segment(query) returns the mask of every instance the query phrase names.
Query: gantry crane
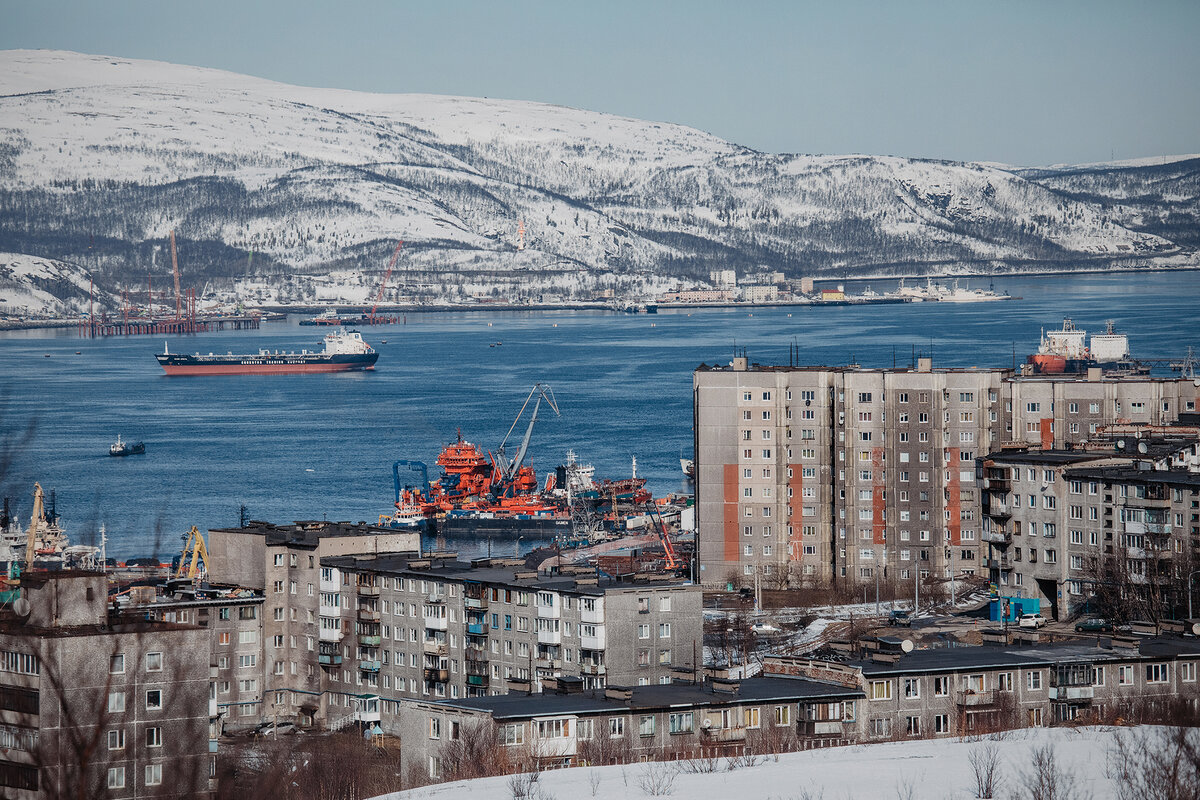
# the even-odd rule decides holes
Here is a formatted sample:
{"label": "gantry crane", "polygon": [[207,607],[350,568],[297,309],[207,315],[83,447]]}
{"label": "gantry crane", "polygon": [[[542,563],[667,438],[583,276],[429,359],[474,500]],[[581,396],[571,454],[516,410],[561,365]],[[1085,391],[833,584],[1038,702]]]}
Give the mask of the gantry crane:
{"label": "gantry crane", "polygon": [[664,548],[666,567],[670,570],[675,570],[681,565],[669,537],[666,525],[658,511],[655,503],[651,500],[646,503],[647,512]]}
{"label": "gantry crane", "polygon": [[[185,544],[175,577],[179,578],[186,577],[190,579],[209,574],[210,568],[206,547],[203,537],[196,526],[192,526],[191,530],[185,535]],[[199,570],[199,564],[202,560],[203,570]]]}
{"label": "gantry crane", "polygon": [[378,306],[383,297],[385,288],[396,263],[404,241],[400,240],[397,245],[380,285],[374,304],[371,309],[369,316],[369,323],[374,324],[375,315]]}

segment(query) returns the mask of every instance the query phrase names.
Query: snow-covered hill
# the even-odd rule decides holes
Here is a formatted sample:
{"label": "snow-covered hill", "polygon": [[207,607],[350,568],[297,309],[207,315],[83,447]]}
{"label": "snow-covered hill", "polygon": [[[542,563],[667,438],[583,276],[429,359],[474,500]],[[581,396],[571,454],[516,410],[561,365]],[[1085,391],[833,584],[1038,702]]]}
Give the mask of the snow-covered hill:
{"label": "snow-covered hill", "polygon": [[0,252],[0,317],[25,317],[37,315],[49,315],[68,317],[86,313],[93,294],[100,307],[112,306],[117,300],[104,290],[93,290],[85,273],[79,266],[52,259]]}
{"label": "snow-covered hill", "polygon": [[[629,274],[706,276],[712,268],[767,269],[798,275],[985,271],[996,268],[1038,269],[1190,261],[1194,242],[1166,234],[1196,223],[1195,180],[1179,179],[1156,213],[1155,185],[1139,185],[1139,174],[1162,166],[1123,166],[1122,194],[1078,190],[1069,168],[1022,173],[998,166],[863,156],[807,156],[762,154],[686,127],[529,102],[420,95],[386,95],[296,87],[209,69],[53,51],[0,51],[0,249],[73,260],[88,254],[98,278],[111,285],[140,279],[172,227],[180,235],[185,273],[200,281],[360,270],[363,286],[374,286],[397,238],[405,238],[405,281],[467,283],[469,275],[524,276],[524,282],[569,293]],[[1178,173],[1197,169],[1196,159],[1172,163]],[[526,248],[518,249],[519,223],[524,222]],[[1122,201],[1130,193],[1140,198],[1137,210]]]}

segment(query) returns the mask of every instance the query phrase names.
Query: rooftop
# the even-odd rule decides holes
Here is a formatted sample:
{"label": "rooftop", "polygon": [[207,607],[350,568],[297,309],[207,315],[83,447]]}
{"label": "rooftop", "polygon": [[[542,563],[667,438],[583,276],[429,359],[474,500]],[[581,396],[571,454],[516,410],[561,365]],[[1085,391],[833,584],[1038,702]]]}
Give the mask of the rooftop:
{"label": "rooftop", "polygon": [[354,523],[347,521],[332,522],[328,521],[297,521],[289,525],[277,525],[268,522],[252,520],[245,527],[210,529],[210,532],[232,533],[265,537],[267,546],[288,545],[294,547],[315,549],[323,538],[388,535],[403,534],[407,531],[362,522]]}

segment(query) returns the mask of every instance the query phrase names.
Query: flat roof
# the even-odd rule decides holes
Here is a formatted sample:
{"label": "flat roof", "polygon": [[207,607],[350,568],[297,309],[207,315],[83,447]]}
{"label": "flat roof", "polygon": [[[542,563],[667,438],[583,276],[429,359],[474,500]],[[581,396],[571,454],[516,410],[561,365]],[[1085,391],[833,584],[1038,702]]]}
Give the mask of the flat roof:
{"label": "flat roof", "polygon": [[250,521],[245,527],[229,528],[210,528],[209,532],[232,533],[250,536],[264,536],[267,545],[290,545],[295,547],[315,549],[323,538],[402,534],[411,533],[405,530],[364,523],[317,521],[297,521],[289,525],[278,525],[261,521]]}
{"label": "flat roof", "polygon": [[676,708],[689,709],[745,703],[852,700],[864,698],[865,694],[860,690],[831,683],[796,677],[756,677],[737,681],[738,693],[714,691],[710,682],[699,684],[676,683],[661,685],[629,687],[632,697],[629,701],[607,697],[602,689],[572,694],[561,694],[549,691],[538,694],[510,694],[433,702],[429,705],[490,712],[496,720],[531,718],[566,714],[587,715],[619,711],[646,712]]}
{"label": "flat roof", "polygon": [[1175,486],[1200,487],[1200,472],[1194,472],[1180,468],[1164,470],[1143,470],[1127,466],[1119,466],[1105,467],[1098,466],[1090,468],[1086,467],[1070,470],[1066,473],[1068,477],[1089,478],[1107,482],[1160,483]]}

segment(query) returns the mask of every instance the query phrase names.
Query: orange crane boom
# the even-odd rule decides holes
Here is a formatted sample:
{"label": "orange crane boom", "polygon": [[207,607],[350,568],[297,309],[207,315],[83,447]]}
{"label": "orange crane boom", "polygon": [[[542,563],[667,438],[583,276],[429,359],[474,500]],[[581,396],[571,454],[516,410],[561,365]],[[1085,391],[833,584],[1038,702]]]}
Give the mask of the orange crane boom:
{"label": "orange crane boom", "polygon": [[646,504],[646,508],[664,549],[666,566],[670,570],[676,570],[681,564],[669,537],[666,525],[654,504],[651,500]]}
{"label": "orange crane boom", "polygon": [[369,321],[373,324],[378,305],[383,298],[385,287],[397,261],[404,241],[400,240],[397,245],[381,283],[373,306],[370,312]]}
{"label": "orange crane boom", "polygon": [[175,293],[176,299],[176,320],[181,319],[182,313],[181,302],[180,275],[178,267],[175,234],[174,228],[170,232],[170,240]]}

